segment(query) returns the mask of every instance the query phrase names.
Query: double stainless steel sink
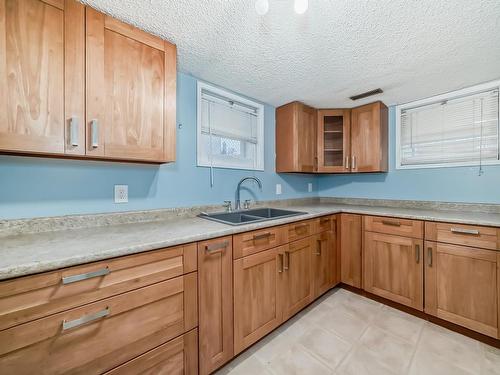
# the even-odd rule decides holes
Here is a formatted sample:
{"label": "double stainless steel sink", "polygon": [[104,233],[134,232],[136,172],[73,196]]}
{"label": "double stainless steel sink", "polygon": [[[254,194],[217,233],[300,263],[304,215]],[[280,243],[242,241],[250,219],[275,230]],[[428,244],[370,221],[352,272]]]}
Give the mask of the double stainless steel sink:
{"label": "double stainless steel sink", "polygon": [[241,225],[254,222],[259,222],[305,214],[305,212],[287,210],[272,208],[258,208],[252,209],[230,212],[214,213],[209,214],[205,213],[200,214],[199,217],[231,225]]}

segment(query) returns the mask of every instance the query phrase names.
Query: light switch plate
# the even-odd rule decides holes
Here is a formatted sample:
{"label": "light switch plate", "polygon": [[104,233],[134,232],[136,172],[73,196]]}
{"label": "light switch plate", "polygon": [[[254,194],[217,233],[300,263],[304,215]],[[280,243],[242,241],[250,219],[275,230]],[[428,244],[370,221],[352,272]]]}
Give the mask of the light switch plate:
{"label": "light switch plate", "polygon": [[312,183],[308,183],[308,192],[312,192],[313,190],[313,184]]}
{"label": "light switch plate", "polygon": [[282,185],[280,184],[276,184],[276,195],[281,195],[282,193]]}
{"label": "light switch plate", "polygon": [[114,188],[114,202],[117,203],[127,203],[128,201],[128,185],[115,185]]}

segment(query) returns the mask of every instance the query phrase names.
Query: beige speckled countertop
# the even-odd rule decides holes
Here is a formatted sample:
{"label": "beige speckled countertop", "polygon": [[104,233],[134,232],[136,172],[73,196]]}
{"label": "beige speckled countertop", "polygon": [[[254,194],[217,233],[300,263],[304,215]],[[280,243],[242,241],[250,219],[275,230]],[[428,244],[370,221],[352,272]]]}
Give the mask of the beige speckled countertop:
{"label": "beige speckled countertop", "polygon": [[196,217],[182,217],[163,220],[62,230],[47,232],[10,235],[0,238],[0,280],[47,271],[74,265],[166,247],[268,227],[340,212],[396,217],[423,220],[494,226],[500,226],[500,213],[473,212],[377,206],[332,203],[319,201],[288,206],[292,210],[307,212],[303,215],[238,226],[231,226]]}

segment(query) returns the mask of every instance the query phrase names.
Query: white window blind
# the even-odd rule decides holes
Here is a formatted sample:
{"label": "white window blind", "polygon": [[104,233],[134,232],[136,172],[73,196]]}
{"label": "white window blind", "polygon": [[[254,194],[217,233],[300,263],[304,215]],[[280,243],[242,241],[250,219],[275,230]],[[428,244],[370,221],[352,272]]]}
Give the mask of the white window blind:
{"label": "white window blind", "polygon": [[402,168],[438,166],[448,166],[475,165],[499,161],[499,97],[498,88],[458,97],[451,95],[449,99],[401,109],[400,115],[399,142],[399,155],[398,166]]}
{"label": "white window blind", "polygon": [[198,91],[198,166],[259,170],[263,170],[263,108],[260,104],[251,102],[247,99],[238,97],[231,93],[224,92],[220,89],[201,84]]}

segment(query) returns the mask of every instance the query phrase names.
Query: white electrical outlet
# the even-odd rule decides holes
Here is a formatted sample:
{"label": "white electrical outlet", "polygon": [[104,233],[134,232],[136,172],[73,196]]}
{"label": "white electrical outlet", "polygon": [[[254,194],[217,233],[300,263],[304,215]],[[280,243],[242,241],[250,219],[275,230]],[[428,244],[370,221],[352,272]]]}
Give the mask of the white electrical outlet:
{"label": "white electrical outlet", "polygon": [[114,188],[114,202],[117,203],[127,203],[128,201],[128,185],[115,185]]}
{"label": "white electrical outlet", "polygon": [[282,193],[282,185],[280,184],[276,184],[276,195],[281,195]]}
{"label": "white electrical outlet", "polygon": [[313,184],[312,183],[308,183],[308,192],[312,192],[313,190]]}

